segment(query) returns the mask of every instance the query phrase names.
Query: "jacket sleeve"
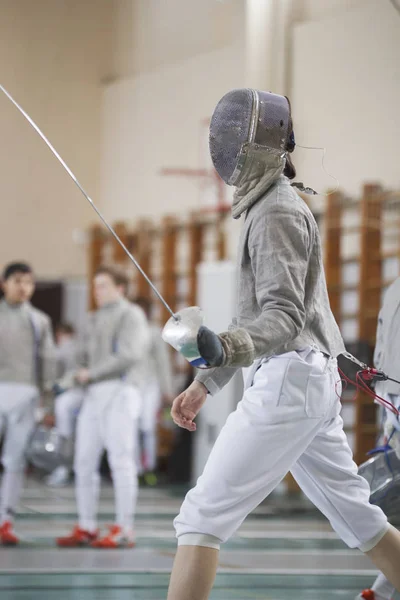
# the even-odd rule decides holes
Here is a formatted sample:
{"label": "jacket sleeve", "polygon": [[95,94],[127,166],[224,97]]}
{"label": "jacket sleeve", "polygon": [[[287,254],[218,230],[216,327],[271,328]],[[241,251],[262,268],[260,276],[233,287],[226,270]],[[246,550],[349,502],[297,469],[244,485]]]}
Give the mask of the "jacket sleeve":
{"label": "jacket sleeve", "polygon": [[305,215],[295,209],[290,210],[277,205],[261,219],[254,219],[249,236],[249,251],[255,282],[255,294],[261,313],[254,321],[247,324],[243,328],[249,334],[253,346],[254,358],[272,355],[279,347],[297,338],[304,328],[306,318],[305,301],[305,289],[311,245],[310,233]]}
{"label": "jacket sleeve", "polygon": [[118,377],[123,375],[138,362],[142,361],[148,351],[150,343],[150,330],[144,312],[136,307],[131,307],[122,317],[117,336],[115,352],[111,352],[102,362],[89,370],[90,381],[94,382],[109,378],[114,376]]}
{"label": "jacket sleeve", "polygon": [[[256,299],[261,312],[257,318],[241,327],[231,328],[232,336],[229,332],[222,335],[225,350],[232,349],[235,354],[235,329],[240,347],[240,354],[238,362],[234,363],[235,355],[231,365],[200,372],[196,379],[204,384],[211,394],[215,394],[227,384],[240,366],[249,366],[255,359],[274,354],[275,350],[299,336],[305,325],[306,314],[304,302],[305,296],[305,286],[308,268],[311,238],[305,215],[295,209],[291,210],[275,205],[263,218],[253,219],[248,242],[248,250],[254,275]],[[229,341],[233,342],[230,349]]]}
{"label": "jacket sleeve", "polygon": [[41,384],[44,392],[51,391],[55,382],[56,378],[57,363],[56,350],[52,330],[50,318],[45,317],[43,322],[41,340],[40,338],[39,354],[41,366]]}

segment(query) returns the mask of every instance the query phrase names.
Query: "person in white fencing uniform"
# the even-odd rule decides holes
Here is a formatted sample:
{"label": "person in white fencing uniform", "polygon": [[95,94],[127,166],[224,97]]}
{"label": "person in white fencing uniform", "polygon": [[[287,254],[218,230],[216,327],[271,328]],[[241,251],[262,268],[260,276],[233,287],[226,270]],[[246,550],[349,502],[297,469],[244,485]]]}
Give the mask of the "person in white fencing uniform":
{"label": "person in white fencing uniform", "polygon": [[47,315],[32,306],[30,302],[35,287],[33,271],[27,263],[12,263],[5,268],[2,279],[2,288],[5,296],[0,302],[0,410],[1,430],[4,435],[3,455],[1,459],[4,469],[1,490],[0,525],[0,543],[14,545],[19,541],[13,530],[12,524],[14,512],[18,504],[23,485],[24,470],[26,465],[25,454],[29,440],[35,426],[35,412],[39,402],[41,392],[50,391],[55,379],[55,350],[50,319]]}
{"label": "person in white fencing uniform", "polygon": [[[376,343],[374,355],[374,364],[376,368],[388,374],[394,378],[400,379],[400,276],[394,282],[385,293],[383,304],[379,314]],[[400,595],[386,577],[381,572],[371,588],[364,590],[355,600],[400,600]],[[391,411],[386,411],[386,419],[384,429],[384,438],[395,451],[400,459],[400,421]],[[393,404],[396,408],[400,409],[400,384],[393,381],[381,381],[376,384],[376,393]]]}
{"label": "person in white fencing uniform", "polygon": [[[157,430],[159,413],[163,405],[171,406],[173,398],[173,387],[171,361],[168,346],[162,339],[160,329],[154,324],[150,323],[151,342],[148,357],[145,364],[146,369],[143,379],[143,384],[141,392],[143,401],[139,424],[142,446],[139,450],[137,460],[140,474],[145,473],[154,477],[157,460]],[[135,303],[143,308],[149,320],[150,314],[150,302],[145,298],[138,298]]]}
{"label": "person in white fencing uniform", "polygon": [[[44,421],[50,426],[55,425],[63,440],[63,463],[54,469],[46,479],[47,484],[51,487],[60,487],[68,484],[70,477],[70,467],[73,451],[73,440],[77,418],[82,402],[82,394],[77,390],[71,390],[70,393],[58,394],[55,399],[54,406],[54,416],[48,415]],[[57,380],[76,369],[78,349],[76,335],[73,326],[68,323],[61,323],[55,328],[57,371]]]}
{"label": "person in white fencing uniform", "polygon": [[[140,390],[144,362],[147,358],[150,339],[149,329],[144,312],[124,298],[127,282],[126,278],[116,269],[105,267],[98,270],[94,278],[94,296],[98,309],[90,316],[78,370],[66,375],[58,384],[65,389],[75,382],[76,388],[65,394],[79,394],[83,401],[77,423],[74,466],[75,476],[75,487],[79,521],[70,536],[57,539],[58,545],[66,547],[88,545],[101,548],[130,547],[134,546],[133,519],[138,487],[135,448],[141,404]],[[116,522],[105,537],[100,537],[97,526],[97,506],[100,488],[99,465],[104,448],[107,452],[113,481],[115,498]]]}
{"label": "person in white fencing uniform", "polygon": [[227,93],[215,108],[210,125],[210,150],[214,165],[224,181],[236,187],[233,203],[233,216],[244,220],[238,255],[237,317],[229,330],[218,335],[204,327],[200,329],[197,341],[200,355],[212,369],[200,372],[191,386],[173,401],[172,414],[175,423],[193,432],[196,427],[194,420],[209,394],[215,395],[240,367],[248,367],[244,396],[237,408],[228,418],[211,452],[203,473],[186,497],[174,522],[178,543],[168,594],[168,600],[207,600],[213,585],[218,562],[219,548],[238,528],[246,517],[278,484],[290,470],[304,492],[324,514],[347,545],[364,551],[396,586],[400,588],[400,534],[389,525],[381,509],[369,503],[369,485],[358,475],[340,418],[340,381],[335,358],[345,350],[339,330],[330,309],[322,261],[320,237],[314,217],[288,180],[296,175],[290,156],[295,147],[289,101],[285,97],[249,89],[240,89]]}

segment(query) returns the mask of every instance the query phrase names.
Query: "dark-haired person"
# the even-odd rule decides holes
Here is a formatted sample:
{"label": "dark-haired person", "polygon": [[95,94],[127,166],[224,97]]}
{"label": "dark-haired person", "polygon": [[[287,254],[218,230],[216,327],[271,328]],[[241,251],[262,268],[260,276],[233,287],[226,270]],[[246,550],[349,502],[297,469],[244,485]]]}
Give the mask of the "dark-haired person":
{"label": "dark-haired person", "polygon": [[[54,416],[50,415],[46,415],[45,422],[49,425],[55,425],[58,431],[63,438],[63,453],[64,457],[63,462],[56,467],[46,479],[46,483],[51,487],[61,487],[67,485],[70,479],[71,463],[73,452],[73,439],[77,417],[81,404],[81,399],[79,395],[67,394],[61,394],[56,397],[54,404]],[[65,374],[70,372],[76,367],[77,355],[77,338],[74,327],[68,323],[61,323],[56,326],[55,330],[57,369],[57,379],[62,378]]]}
{"label": "dark-haired person", "polygon": [[[144,361],[147,357],[150,337],[146,316],[142,310],[125,299],[127,279],[116,269],[105,267],[98,270],[93,279],[94,298],[98,309],[89,316],[87,328],[78,357],[78,368],[65,376],[57,383],[61,389],[73,388],[64,393],[72,397],[72,401],[77,399],[83,402],[77,421],[74,467],[75,475],[75,487],[79,521],[70,535],[57,540],[58,545],[66,547],[88,545],[102,548],[129,547],[134,546],[133,517],[138,487],[135,454],[136,435],[141,405],[140,388]],[[97,506],[100,487],[99,465],[103,449],[107,450],[115,494],[116,521],[107,535],[100,539],[97,524]]]}
{"label": "dark-haired person", "polygon": [[322,260],[320,236],[313,215],[289,181],[296,175],[289,156],[295,145],[289,100],[283,96],[251,89],[238,89],[227,93],[216,106],[210,125],[210,152],[215,167],[222,179],[235,188],[232,211],[235,218],[242,217],[243,227],[238,250],[238,285],[236,318],[231,329],[218,335],[206,328],[200,329],[197,341],[201,357],[211,369],[202,371],[188,389],[174,400],[172,415],[178,425],[192,431],[196,428],[194,420],[209,394],[215,395],[230,379],[239,367],[248,367],[243,398],[222,429],[196,486],[187,494],[175,523],[178,545],[168,596],[168,600],[207,600],[213,585],[218,564],[219,548],[237,529],[246,517],[278,484],[289,470],[306,494],[325,515],[345,543],[366,553],[396,588],[400,589],[400,533],[389,525],[381,509],[369,503],[370,490],[366,480],[359,476],[343,428],[340,401],[336,392],[339,380],[336,359],[346,349],[330,308]]}
{"label": "dark-haired person", "polygon": [[25,465],[25,450],[35,424],[35,411],[41,392],[50,391],[54,383],[56,360],[50,318],[29,303],[35,288],[35,281],[32,269],[27,263],[17,262],[8,265],[4,270],[1,283],[4,297],[0,302],[0,419],[4,433],[4,442],[2,460],[4,470],[1,490],[0,543],[14,545],[19,541],[13,531],[12,521],[22,490]]}

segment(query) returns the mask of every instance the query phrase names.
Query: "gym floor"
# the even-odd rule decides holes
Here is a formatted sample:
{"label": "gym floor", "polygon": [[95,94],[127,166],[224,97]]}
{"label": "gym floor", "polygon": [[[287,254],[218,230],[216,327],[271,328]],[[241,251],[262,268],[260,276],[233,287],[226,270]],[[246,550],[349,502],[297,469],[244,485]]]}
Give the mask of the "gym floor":
{"label": "gym floor", "polygon": [[[77,520],[73,487],[51,490],[32,478],[26,487],[16,521],[16,529],[22,540],[21,546],[14,548],[0,548],[0,596],[2,600],[123,600],[153,600],[166,598],[168,580],[176,545],[172,521],[179,508],[182,490],[141,488],[136,522],[137,548],[123,550],[59,549],[55,546],[54,537],[68,533]],[[248,518],[234,538],[224,546],[220,558],[220,569],[211,599],[316,600],[353,600],[357,592],[371,584],[376,572],[369,559],[356,550],[349,550],[337,537],[324,518],[311,507],[304,499],[289,501],[278,495],[269,499]],[[103,484],[100,506],[100,522],[102,526],[113,522],[113,494],[109,484]]]}

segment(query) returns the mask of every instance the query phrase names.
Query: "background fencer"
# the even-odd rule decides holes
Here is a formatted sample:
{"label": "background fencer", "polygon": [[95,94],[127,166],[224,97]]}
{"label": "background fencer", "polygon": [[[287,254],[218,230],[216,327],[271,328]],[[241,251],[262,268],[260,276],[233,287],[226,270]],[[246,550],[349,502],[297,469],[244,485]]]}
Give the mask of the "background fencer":
{"label": "background fencer", "polygon": [[[67,485],[70,477],[71,463],[73,451],[73,439],[77,417],[82,401],[82,394],[72,392],[68,394],[56,394],[54,405],[54,415],[46,415],[44,422],[49,426],[56,426],[63,439],[63,446],[62,450],[63,458],[63,463],[58,466],[46,479],[47,484],[52,487],[57,487]],[[57,380],[59,380],[67,374],[76,369],[76,365],[78,350],[76,334],[73,326],[67,323],[60,323],[55,330],[57,369]]]}
{"label": "background fencer", "polygon": [[[398,377],[400,373],[400,277],[386,291],[383,304],[379,314],[374,359],[375,367],[385,372]],[[400,600],[400,595],[386,577],[381,573],[377,578],[371,589],[365,589],[355,600]],[[384,443],[388,443],[400,458],[400,424],[398,419],[391,411],[386,411],[386,418],[384,428]],[[376,391],[378,395],[388,400],[399,409],[400,405],[400,384],[393,381],[381,381],[376,384]]]}
{"label": "background fencer", "polygon": [[47,315],[32,306],[30,302],[35,286],[32,268],[27,263],[12,263],[3,270],[2,287],[5,296],[0,302],[0,406],[1,430],[4,435],[2,462],[4,469],[1,490],[0,540],[2,544],[14,545],[19,541],[14,532],[12,523],[14,512],[18,504],[23,485],[25,465],[25,451],[35,425],[35,412],[42,392],[50,391],[54,383],[55,375],[55,350],[50,319]]}
{"label": "background fencer", "polygon": [[57,367],[57,379],[61,378],[76,367],[77,341],[77,335],[74,326],[69,323],[61,323],[56,326],[55,332]]}
{"label": "background fencer", "polygon": [[289,181],[296,176],[290,156],[295,144],[289,101],[283,96],[240,88],[228,93],[219,102],[213,114],[210,127],[210,151],[215,168],[224,181],[236,187],[232,210],[234,218],[242,217],[243,226],[238,255],[238,296],[237,317],[230,330],[218,335],[204,327],[199,330],[198,341],[200,354],[213,369],[200,372],[195,382],[173,402],[172,415],[178,425],[192,431],[196,428],[194,420],[210,392],[213,396],[228,382],[238,368],[248,367],[244,396],[237,408],[229,417],[214,446],[204,470],[195,487],[187,494],[175,523],[178,546],[167,597],[171,600],[204,600],[208,598],[216,574],[219,546],[235,532],[245,518],[290,471],[306,494],[325,515],[346,544],[368,554],[396,588],[400,589],[400,534],[389,525],[381,509],[369,503],[369,485],[359,475],[343,430],[338,393],[341,387],[335,358],[345,350],[339,330],[330,309],[322,261],[320,236],[314,217]]}
{"label": "background fencer", "polygon": [[[96,547],[112,548],[119,546],[133,546],[133,518],[138,486],[135,456],[135,447],[141,401],[139,392],[143,369],[143,361],[147,359],[150,336],[144,311],[123,298],[128,280],[116,270],[111,268],[101,268],[96,273],[93,284],[97,310],[90,315],[78,370],[65,376],[59,383],[61,388],[76,385],[68,394],[79,394],[84,401],[78,417],[76,436],[74,468],[75,474],[75,485],[79,522],[70,535],[56,540],[59,546],[78,546],[90,544]],[[100,488],[99,463],[104,449],[107,450],[115,494],[116,522],[105,537],[99,537],[97,526],[97,506]]]}
{"label": "background fencer", "polygon": [[[136,302],[145,312],[150,324],[151,340],[148,357],[145,366],[145,370],[141,392],[142,398],[142,408],[139,423],[141,444],[138,455],[139,472],[153,476],[156,468],[157,456],[157,431],[160,409],[164,406],[171,405],[173,398],[173,387],[171,361],[168,346],[161,338],[161,331],[158,326],[150,322],[150,302],[145,298],[138,298]],[[154,480],[150,479],[150,483]]]}

